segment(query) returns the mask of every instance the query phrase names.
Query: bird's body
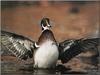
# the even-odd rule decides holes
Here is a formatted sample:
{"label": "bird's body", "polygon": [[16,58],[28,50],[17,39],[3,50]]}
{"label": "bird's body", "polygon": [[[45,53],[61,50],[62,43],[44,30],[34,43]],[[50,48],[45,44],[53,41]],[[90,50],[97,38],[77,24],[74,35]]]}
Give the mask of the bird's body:
{"label": "bird's body", "polygon": [[58,46],[55,39],[53,34],[51,30],[45,29],[47,30],[44,30],[39,38],[38,42],[36,43],[40,46],[39,47],[36,52],[34,58],[34,64],[35,62],[34,66],[36,67],[43,68],[48,68],[55,67],[56,63],[58,59],[59,54],[58,47]]}

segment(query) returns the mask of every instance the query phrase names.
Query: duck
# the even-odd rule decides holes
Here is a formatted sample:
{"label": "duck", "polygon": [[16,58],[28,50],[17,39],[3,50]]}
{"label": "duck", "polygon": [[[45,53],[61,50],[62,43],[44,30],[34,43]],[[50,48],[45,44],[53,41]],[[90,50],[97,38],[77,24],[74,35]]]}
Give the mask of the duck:
{"label": "duck", "polygon": [[92,49],[97,48],[100,44],[100,38],[88,38],[72,39],[68,39],[58,43],[56,39],[55,38],[54,33],[49,29],[53,26],[50,23],[50,19],[48,18],[42,18],[40,25],[41,25],[41,32],[42,32],[38,39],[38,41],[36,41],[36,42],[32,40],[27,37],[25,37],[25,36],[10,32],[2,30],[1,31],[1,45],[6,48],[6,50],[10,51],[13,54],[19,59],[26,61],[27,60],[32,58],[33,60],[33,64],[34,68],[55,68],[56,66],[57,61],[60,60],[63,64],[66,63],[79,54],[90,49]]}

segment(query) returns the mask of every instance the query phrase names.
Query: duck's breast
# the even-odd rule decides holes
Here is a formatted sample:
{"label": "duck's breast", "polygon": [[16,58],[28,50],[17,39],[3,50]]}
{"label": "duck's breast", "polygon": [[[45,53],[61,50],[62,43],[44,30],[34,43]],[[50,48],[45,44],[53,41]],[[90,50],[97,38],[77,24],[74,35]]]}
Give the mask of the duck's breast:
{"label": "duck's breast", "polygon": [[37,51],[35,55],[35,66],[38,66],[40,68],[48,68],[53,67],[56,63],[58,59],[59,51],[58,53],[58,48],[55,42],[49,40],[45,42],[41,45],[40,46],[40,47]]}

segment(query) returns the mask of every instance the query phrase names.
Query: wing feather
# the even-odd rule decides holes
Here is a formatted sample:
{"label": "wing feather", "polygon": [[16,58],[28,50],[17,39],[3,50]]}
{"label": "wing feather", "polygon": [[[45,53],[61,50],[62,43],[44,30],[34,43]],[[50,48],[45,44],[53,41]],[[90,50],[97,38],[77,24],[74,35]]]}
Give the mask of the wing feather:
{"label": "wing feather", "polygon": [[33,56],[33,52],[35,49],[35,42],[23,36],[15,34],[16,33],[5,32],[7,31],[1,31],[1,45],[4,45],[5,48],[11,52],[17,57],[21,59],[27,60],[26,59],[34,57]]}
{"label": "wing feather", "polygon": [[[69,40],[65,40],[65,41],[60,43],[59,46],[60,53],[59,58],[63,63],[66,63],[67,62],[74,57],[82,52],[86,51],[90,49],[93,49],[98,48],[96,47],[100,46],[100,38],[93,38],[91,39],[85,39],[71,40],[73,39]],[[97,51],[97,53],[99,53],[97,49],[96,49]]]}

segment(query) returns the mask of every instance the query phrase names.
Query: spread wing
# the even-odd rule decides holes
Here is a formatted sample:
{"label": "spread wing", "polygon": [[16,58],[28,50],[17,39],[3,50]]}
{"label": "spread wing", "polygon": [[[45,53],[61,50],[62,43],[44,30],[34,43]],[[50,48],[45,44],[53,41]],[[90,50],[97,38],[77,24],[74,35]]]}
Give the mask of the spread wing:
{"label": "spread wing", "polygon": [[33,53],[35,49],[35,42],[23,36],[15,34],[16,33],[5,32],[7,31],[1,31],[1,38],[0,43],[1,41],[1,46],[5,47],[7,51],[8,50],[11,52],[17,57],[21,59],[25,60],[29,58],[32,58],[33,57]]}
{"label": "spread wing", "polygon": [[[93,38],[91,39],[85,39],[71,40],[65,40],[65,41],[60,43],[59,46],[60,53],[59,58],[62,62],[63,63],[65,63],[69,61],[69,60],[82,52],[86,51],[86,50],[98,48],[99,45],[100,47],[100,38]],[[96,49],[98,54],[99,56],[99,53],[97,49]]]}

